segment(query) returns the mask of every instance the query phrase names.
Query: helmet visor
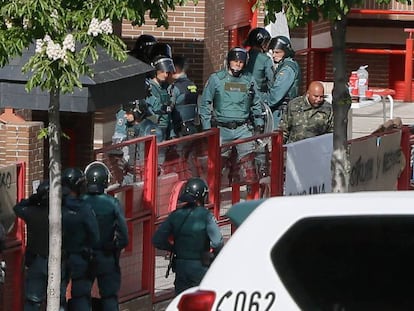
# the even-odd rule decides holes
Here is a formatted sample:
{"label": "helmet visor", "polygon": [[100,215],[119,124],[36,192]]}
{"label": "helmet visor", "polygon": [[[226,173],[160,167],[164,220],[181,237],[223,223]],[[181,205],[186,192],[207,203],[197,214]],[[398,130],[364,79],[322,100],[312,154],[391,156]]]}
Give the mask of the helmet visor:
{"label": "helmet visor", "polygon": [[173,62],[171,58],[161,58],[159,59],[153,63],[153,65],[157,71],[158,70],[165,72],[171,72],[171,73],[175,72],[175,68]]}

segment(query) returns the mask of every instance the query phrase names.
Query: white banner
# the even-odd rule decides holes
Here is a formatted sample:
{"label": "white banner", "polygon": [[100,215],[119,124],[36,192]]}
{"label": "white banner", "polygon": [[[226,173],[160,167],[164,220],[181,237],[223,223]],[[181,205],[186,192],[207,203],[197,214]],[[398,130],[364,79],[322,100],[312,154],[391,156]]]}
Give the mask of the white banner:
{"label": "white banner", "polygon": [[321,193],[327,193],[332,191],[331,182],[331,161],[333,146],[333,133],[323,135],[307,139],[285,145],[287,149],[286,158],[286,164],[285,195],[303,195]]}
{"label": "white banner", "polygon": [[272,38],[278,36],[284,36],[288,38],[290,38],[289,28],[285,14],[286,13],[280,12],[279,12],[275,14],[276,18],[275,22],[268,25],[266,25],[265,29],[269,32]]}
{"label": "white banner", "polygon": [[374,136],[367,139],[353,142],[350,146],[350,158],[351,168],[349,192],[361,191],[392,190],[397,190],[397,183],[399,175],[406,164],[403,158],[400,148],[401,136],[401,131],[389,134],[386,134],[379,138]]}

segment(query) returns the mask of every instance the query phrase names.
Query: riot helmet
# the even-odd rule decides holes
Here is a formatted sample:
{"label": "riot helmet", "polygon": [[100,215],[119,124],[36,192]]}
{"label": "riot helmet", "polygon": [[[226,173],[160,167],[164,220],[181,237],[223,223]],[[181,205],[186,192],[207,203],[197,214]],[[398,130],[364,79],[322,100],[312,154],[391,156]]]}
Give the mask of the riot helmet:
{"label": "riot helmet", "polygon": [[63,171],[62,175],[62,179],[63,193],[68,194],[71,190],[79,195],[82,192],[85,181],[85,176],[83,172],[80,168],[68,168]]}
{"label": "riot helmet", "polygon": [[165,72],[169,72],[174,73],[175,71],[174,63],[173,62],[172,58],[163,56],[157,56],[152,63],[152,66],[157,70],[159,70]]}
{"label": "riot helmet", "polygon": [[233,76],[237,77],[241,74],[241,70],[236,70],[230,67],[230,61],[235,61],[239,60],[244,63],[243,69],[244,69],[248,61],[248,55],[247,51],[243,48],[239,47],[235,47],[230,50],[227,55],[227,68],[231,70]]}
{"label": "riot helmet", "polygon": [[107,166],[103,163],[98,161],[94,161],[88,165],[85,169],[86,183],[86,188],[88,193],[95,194],[99,194],[104,193],[104,190],[108,187],[110,180],[110,172]]}
{"label": "riot helmet", "polygon": [[269,47],[270,50],[274,50],[279,49],[284,51],[285,52],[285,56],[283,57],[293,57],[295,53],[293,49],[292,48],[290,40],[287,37],[283,36],[276,36],[270,40]]}
{"label": "riot helmet", "polygon": [[264,49],[262,50],[266,50],[268,44],[271,39],[271,35],[270,34],[266,29],[261,27],[256,27],[258,28],[251,29],[245,42],[244,43],[245,46],[258,47]]}
{"label": "riot helmet", "polygon": [[151,62],[151,51],[153,47],[157,42],[157,40],[154,36],[146,34],[141,34],[143,35],[139,36],[135,43],[135,47],[131,50],[130,54],[140,60],[148,64]]}
{"label": "riot helmet", "polygon": [[204,204],[205,200],[208,195],[208,191],[209,192],[207,183],[202,179],[197,177],[195,177],[188,179],[188,180],[184,186],[180,195],[179,198],[180,201],[183,202],[193,203],[197,201]]}
{"label": "riot helmet", "polygon": [[[148,104],[144,99],[140,99],[138,100],[130,101],[122,105],[124,111],[128,114],[132,114],[133,116],[133,120],[136,121],[140,122],[141,121],[147,117],[152,115],[149,109]],[[128,119],[127,122],[129,122]]]}
{"label": "riot helmet", "polygon": [[157,42],[157,43],[153,45],[151,49],[150,56],[151,61],[154,61],[154,59],[160,56],[166,57],[171,59],[172,57],[172,50],[170,45],[165,43],[161,43]]}

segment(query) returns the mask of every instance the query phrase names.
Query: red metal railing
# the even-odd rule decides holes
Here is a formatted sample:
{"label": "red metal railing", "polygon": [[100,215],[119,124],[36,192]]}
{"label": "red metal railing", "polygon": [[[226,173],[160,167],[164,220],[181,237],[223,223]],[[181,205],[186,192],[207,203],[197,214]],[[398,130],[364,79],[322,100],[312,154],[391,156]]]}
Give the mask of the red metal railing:
{"label": "red metal railing", "polygon": [[[191,176],[199,176],[205,178],[209,185],[209,200],[207,207],[211,208],[222,227],[229,224],[222,211],[225,203],[229,205],[240,200],[239,184],[231,184],[230,189],[239,194],[237,198],[234,193],[230,202],[223,200],[223,191],[229,187],[221,184],[221,147],[230,147],[256,139],[270,140],[270,176],[267,181],[270,191],[266,193],[267,196],[281,195],[283,183],[283,156],[281,135],[277,132],[266,134],[243,140],[234,141],[226,146],[220,146],[218,129],[213,129],[208,131],[159,143],[155,143],[155,137],[141,137],[118,144],[109,146],[95,151],[96,158],[105,162],[114,176],[118,176],[115,184],[111,185],[109,193],[117,197],[123,203],[130,233],[130,244],[121,257],[121,268],[123,272],[123,280],[120,295],[121,302],[150,293],[154,302],[165,300],[173,295],[173,283],[169,281],[170,290],[156,291],[159,282],[165,282],[163,276],[155,272],[165,267],[157,266],[155,258],[160,258],[151,244],[151,238],[156,227],[160,223],[176,208],[178,194],[184,181]],[[116,170],[125,165],[122,161],[123,156],[119,151],[123,148],[132,146],[133,153],[144,148],[144,161],[136,159],[127,170],[135,175],[133,183],[124,186]],[[260,195],[257,191],[256,197]]]}
{"label": "red metal railing", "polygon": [[[221,176],[221,149],[231,147],[253,140],[270,140],[270,175],[268,180],[258,182],[259,186],[264,184],[270,189],[268,193],[258,193],[259,187],[251,186],[256,193],[252,197],[282,195],[284,182],[284,150],[281,133],[275,132],[233,142],[220,146],[218,129],[213,129],[209,131],[157,144],[154,136],[141,137],[119,144],[106,147],[95,151],[97,159],[104,161],[115,176],[116,165],[113,157],[121,157],[113,150],[141,144],[146,158],[143,164],[136,160],[131,169],[137,179],[131,184],[112,184],[108,192],[118,198],[124,206],[130,235],[130,244],[121,256],[122,286],[120,293],[120,302],[126,302],[145,295],[151,295],[153,303],[173,297],[173,286],[172,279],[168,279],[163,291],[155,292],[160,281],[165,281],[164,272],[156,273],[165,268],[154,260],[161,257],[152,246],[151,239],[156,226],[167,217],[170,211],[176,208],[177,196],[184,181],[189,177],[187,164],[194,160],[197,165],[191,173],[191,176],[201,176],[207,179],[210,187],[210,193],[208,207],[213,210],[219,221],[220,226],[226,226],[230,224],[222,212],[224,208],[241,200],[241,184],[222,185]],[[3,292],[2,310],[22,310],[23,278],[22,261],[24,234],[23,223],[17,220],[15,230],[9,236],[5,255],[7,261],[13,263],[9,268],[7,282]],[[409,190],[412,173],[411,152],[414,142],[408,126],[403,126],[401,138],[401,148],[406,160],[406,165],[398,180],[398,190]],[[24,164],[18,164],[18,200],[24,197]],[[178,150],[178,157],[168,158],[167,153],[172,148]],[[224,200],[223,193],[230,187],[231,200]],[[195,152],[195,157],[188,156],[187,151]],[[160,163],[160,156],[164,159],[164,163]]]}

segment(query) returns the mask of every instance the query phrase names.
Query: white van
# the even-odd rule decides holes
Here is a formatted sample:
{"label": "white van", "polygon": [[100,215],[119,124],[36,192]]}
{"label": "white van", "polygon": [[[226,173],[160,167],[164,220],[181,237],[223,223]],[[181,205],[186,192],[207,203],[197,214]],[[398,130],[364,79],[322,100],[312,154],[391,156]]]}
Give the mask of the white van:
{"label": "white van", "polygon": [[[188,290],[178,296],[169,304],[167,311],[178,310],[182,311],[221,310],[249,311],[292,310],[414,310],[414,205],[414,191],[394,192],[367,192],[271,198],[263,201],[258,201],[259,205],[234,233],[213,263],[199,286]],[[243,215],[243,206],[252,202],[238,203],[230,209],[239,208]]]}

